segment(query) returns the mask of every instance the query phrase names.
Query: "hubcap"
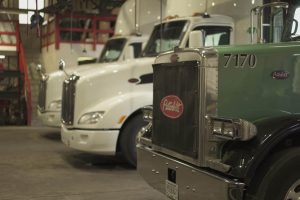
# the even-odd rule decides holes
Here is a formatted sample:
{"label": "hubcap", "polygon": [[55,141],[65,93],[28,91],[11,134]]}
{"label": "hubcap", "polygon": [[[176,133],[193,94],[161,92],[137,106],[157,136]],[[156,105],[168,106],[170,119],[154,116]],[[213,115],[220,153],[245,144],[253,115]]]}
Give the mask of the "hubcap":
{"label": "hubcap", "polygon": [[289,189],[286,195],[284,200],[300,200],[300,179],[296,181]]}

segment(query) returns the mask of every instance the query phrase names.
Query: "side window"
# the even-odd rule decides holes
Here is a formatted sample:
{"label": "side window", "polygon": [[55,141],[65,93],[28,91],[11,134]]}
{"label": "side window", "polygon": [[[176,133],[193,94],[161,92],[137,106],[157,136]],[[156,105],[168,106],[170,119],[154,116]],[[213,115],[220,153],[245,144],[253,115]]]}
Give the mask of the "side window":
{"label": "side window", "polygon": [[295,10],[294,20],[292,28],[292,31],[290,32],[294,33],[292,37],[295,37],[300,36],[300,30],[299,26],[300,20],[300,7]]}
{"label": "side window", "polygon": [[273,27],[271,27],[273,30],[273,43],[277,43],[281,41],[283,31],[284,27],[283,20],[283,11],[282,9],[280,10],[274,14],[273,19]]}
{"label": "side window", "polygon": [[134,50],[134,58],[136,58],[140,57],[142,50],[142,43],[140,42],[135,42],[137,43],[132,43],[129,45],[133,46]]}
{"label": "side window", "polygon": [[200,26],[198,27],[197,27],[193,30],[200,30],[203,32],[204,38],[204,42],[205,46],[214,46],[225,45],[229,45],[230,43],[230,37],[231,27],[221,26]]}

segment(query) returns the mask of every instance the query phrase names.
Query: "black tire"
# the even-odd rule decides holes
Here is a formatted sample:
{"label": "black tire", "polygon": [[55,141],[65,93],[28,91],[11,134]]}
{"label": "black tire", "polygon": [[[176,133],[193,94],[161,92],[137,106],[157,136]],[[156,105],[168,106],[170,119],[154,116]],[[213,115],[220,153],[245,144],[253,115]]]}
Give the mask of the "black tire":
{"label": "black tire", "polygon": [[136,167],[137,162],[136,149],[136,138],[137,134],[141,128],[147,124],[143,119],[143,115],[142,114],[138,114],[134,116],[127,122],[122,130],[120,140],[120,149],[124,157],[129,164],[135,167]]}
{"label": "black tire", "polygon": [[[300,196],[300,147],[296,148],[292,148],[284,150],[273,155],[267,160],[259,170],[250,185],[248,189],[247,196],[246,200],[297,200]],[[287,197],[292,188],[298,197],[296,198],[289,198]]]}

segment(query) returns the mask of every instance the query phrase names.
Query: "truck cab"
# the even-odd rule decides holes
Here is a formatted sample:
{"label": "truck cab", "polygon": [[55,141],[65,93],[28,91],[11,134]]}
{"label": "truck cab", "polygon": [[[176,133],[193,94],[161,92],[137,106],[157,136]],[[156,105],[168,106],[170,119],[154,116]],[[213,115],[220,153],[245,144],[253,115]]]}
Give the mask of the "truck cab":
{"label": "truck cab", "polygon": [[142,57],[131,61],[107,65],[96,72],[89,70],[82,71],[73,75],[65,80],[63,88],[62,113],[62,126],[61,133],[63,143],[72,148],[87,152],[105,155],[114,155],[118,152],[121,152],[129,163],[134,166],[136,165],[136,151],[135,142],[136,136],[140,128],[145,125],[142,118],[141,108],[152,104],[153,88],[153,71],[151,66],[154,62],[155,58],[159,53],[168,51],[177,46],[182,48],[195,45],[200,46],[225,45],[232,44],[234,40],[233,30],[234,24],[231,17],[219,15],[201,15],[197,16],[176,18],[169,18],[162,23],[156,25],[142,54]]}
{"label": "truck cab", "polygon": [[[114,62],[121,62],[126,60],[138,58],[141,53],[143,46],[146,42],[148,38],[147,36],[141,36],[131,35],[129,36],[116,36],[108,40],[101,54],[97,63],[81,65],[80,66],[65,68],[65,66],[61,66],[61,70],[53,72],[49,74],[45,74],[41,73],[41,80],[39,86],[38,116],[41,121],[43,125],[54,127],[60,127],[61,119],[61,113],[62,89],[63,81],[73,73],[79,73],[84,70],[89,69],[96,71],[100,70],[102,66],[108,65]],[[63,60],[60,65],[64,65]]]}
{"label": "truck cab", "polygon": [[[154,72],[153,89],[153,109],[147,106],[144,110],[144,119],[150,123],[139,132],[137,149],[138,161],[138,170],[141,175],[152,187],[165,194],[169,199],[242,200],[298,200],[300,196],[300,118],[299,114],[300,110],[299,102],[300,98],[299,82],[300,72],[299,54],[300,48],[298,27],[300,8],[299,2],[289,1],[285,2],[273,2],[252,10],[258,17],[258,43],[250,45],[238,45],[208,48],[196,48],[176,49],[158,56],[153,67]],[[263,19],[268,15],[270,22],[266,24]]]}

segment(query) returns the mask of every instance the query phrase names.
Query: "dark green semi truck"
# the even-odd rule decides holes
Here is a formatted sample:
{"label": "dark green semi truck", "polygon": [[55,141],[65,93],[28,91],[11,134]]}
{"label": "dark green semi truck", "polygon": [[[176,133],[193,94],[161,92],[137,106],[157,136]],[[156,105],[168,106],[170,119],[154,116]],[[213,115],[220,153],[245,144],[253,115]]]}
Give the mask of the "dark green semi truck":
{"label": "dark green semi truck", "polygon": [[[144,117],[150,124],[142,129],[138,138],[137,152],[138,156],[138,171],[151,186],[165,194],[169,199],[182,200],[300,200],[300,38],[298,24],[300,20],[300,1],[287,1],[288,5],[282,2],[272,3],[252,10],[258,15],[258,44],[195,49],[179,49],[160,55],[153,66],[154,70],[154,87],[153,110],[146,108]],[[266,26],[263,20],[267,12],[271,22]]]}

